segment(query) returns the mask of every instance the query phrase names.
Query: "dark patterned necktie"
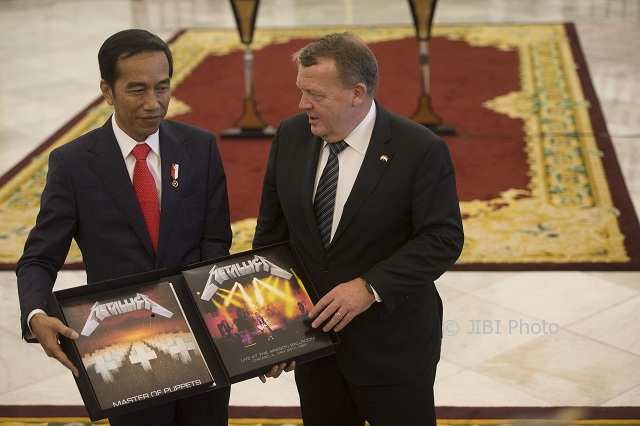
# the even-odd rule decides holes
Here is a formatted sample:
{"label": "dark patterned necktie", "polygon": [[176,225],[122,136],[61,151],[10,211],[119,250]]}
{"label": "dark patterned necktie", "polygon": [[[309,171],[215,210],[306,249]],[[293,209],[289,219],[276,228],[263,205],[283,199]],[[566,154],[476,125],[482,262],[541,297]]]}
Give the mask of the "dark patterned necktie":
{"label": "dark patterned necktie", "polygon": [[339,172],[338,154],[344,150],[349,144],[343,141],[333,143],[329,143],[330,154],[319,181],[314,200],[314,208],[317,222],[324,247],[328,247],[331,240],[331,233]]}

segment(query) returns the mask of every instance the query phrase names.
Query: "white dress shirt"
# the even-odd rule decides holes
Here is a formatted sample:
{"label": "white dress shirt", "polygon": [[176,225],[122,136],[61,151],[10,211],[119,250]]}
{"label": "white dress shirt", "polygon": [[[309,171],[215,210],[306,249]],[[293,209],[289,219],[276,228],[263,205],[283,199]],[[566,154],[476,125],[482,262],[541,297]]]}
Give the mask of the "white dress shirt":
{"label": "white dress shirt", "polygon": [[[348,145],[338,156],[339,170],[334,211],[330,239],[332,240],[337,229],[346,203],[361,167],[372,136],[374,126],[376,117],[376,106],[374,101],[365,117],[344,140]],[[325,140],[319,157],[315,180],[314,189],[312,196],[312,204],[315,199],[315,193],[317,189],[321,175],[327,163],[329,157],[330,149],[327,142]],[[373,286],[373,282],[368,284],[372,287],[374,296],[376,301],[380,303],[381,299]]]}
{"label": "white dress shirt", "polygon": [[[138,142],[125,133],[118,125],[115,118],[115,114],[113,114],[111,119],[113,131],[117,142],[123,156],[129,176],[130,180],[133,181],[133,174],[136,161],[132,151],[137,144],[142,142]],[[148,137],[143,143],[147,143],[151,149],[147,157],[147,165],[154,179],[158,196],[159,205],[161,205],[161,164],[159,140],[159,129]],[[31,336],[30,322],[33,316],[38,313],[47,314],[43,309],[35,309],[28,314],[27,323]]]}
{"label": "white dress shirt", "polygon": [[[331,232],[331,239],[332,239],[339,224],[345,204],[352,189],[364,159],[372,134],[376,116],[376,111],[375,102],[372,102],[369,112],[364,118],[344,140],[348,145],[338,156],[339,171],[334,211]],[[330,151],[327,141],[325,141],[321,150],[318,162],[312,199],[313,203],[321,175],[327,163]]]}
{"label": "white dress shirt", "polygon": [[115,114],[113,114],[111,120],[115,137],[123,156],[130,179],[133,180],[133,174],[136,161],[132,151],[138,143],[145,143],[149,145],[151,149],[147,157],[147,165],[154,179],[158,196],[159,203],[161,206],[161,164],[159,140],[159,130],[149,136],[142,142],[138,142],[125,133],[118,125],[115,118]]}

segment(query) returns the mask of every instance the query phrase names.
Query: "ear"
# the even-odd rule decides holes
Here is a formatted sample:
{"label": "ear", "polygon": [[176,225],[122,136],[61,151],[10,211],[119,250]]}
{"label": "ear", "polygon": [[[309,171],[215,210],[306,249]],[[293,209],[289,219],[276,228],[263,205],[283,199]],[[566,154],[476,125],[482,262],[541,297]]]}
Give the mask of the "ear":
{"label": "ear", "polygon": [[109,105],[113,105],[114,103],[113,99],[114,97],[113,91],[110,85],[103,79],[100,82],[100,87],[103,97]]}
{"label": "ear", "polygon": [[361,82],[355,85],[353,89],[352,106],[357,106],[363,103],[368,94],[367,88],[365,84]]}

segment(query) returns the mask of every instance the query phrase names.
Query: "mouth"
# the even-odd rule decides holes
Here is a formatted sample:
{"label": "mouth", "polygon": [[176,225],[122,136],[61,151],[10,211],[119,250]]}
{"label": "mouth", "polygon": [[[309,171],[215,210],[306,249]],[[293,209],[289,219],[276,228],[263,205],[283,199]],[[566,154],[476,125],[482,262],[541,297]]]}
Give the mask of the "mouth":
{"label": "mouth", "polygon": [[159,121],[163,118],[162,117],[161,115],[157,115],[153,116],[145,116],[141,117],[141,120],[147,122],[154,122]]}

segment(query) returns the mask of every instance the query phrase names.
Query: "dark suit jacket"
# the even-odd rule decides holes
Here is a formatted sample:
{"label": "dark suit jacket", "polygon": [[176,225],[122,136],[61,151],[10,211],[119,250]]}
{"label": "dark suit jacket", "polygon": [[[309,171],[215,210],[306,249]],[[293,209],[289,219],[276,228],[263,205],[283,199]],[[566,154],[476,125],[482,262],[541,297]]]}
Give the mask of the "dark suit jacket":
{"label": "dark suit jacket", "polygon": [[[343,374],[354,384],[387,384],[409,382],[419,377],[440,353],[442,304],[433,282],[459,257],[463,244],[463,233],[452,163],[445,143],[424,127],[387,111],[377,105],[377,116],[370,144],[333,239],[327,250],[323,248],[312,205],[313,186],[322,141],[311,134],[306,114],[299,114],[283,122],[273,142],[268,164],[254,243],[256,247],[288,239],[300,256],[320,294],[324,295],[337,284],[362,276],[376,289],[382,300],[357,317],[340,333],[341,343],[336,354]],[[391,159],[387,162],[380,159],[383,154]]]}
{"label": "dark suit jacket", "polygon": [[[161,123],[159,136],[162,180],[161,213],[158,253],[154,255],[151,242],[123,157],[108,119],[106,124],[51,152],[47,179],[36,224],[28,236],[23,255],[17,265],[18,286],[23,334],[28,331],[25,319],[34,308],[44,309],[57,275],[67,255],[72,239],[76,240],[82,252],[89,283],[165,267],[176,267],[204,259],[227,255],[231,240],[226,179],[214,136],[206,131],[183,124],[166,120]],[[179,164],[179,186],[175,189],[170,183],[170,168],[172,163]]]}

